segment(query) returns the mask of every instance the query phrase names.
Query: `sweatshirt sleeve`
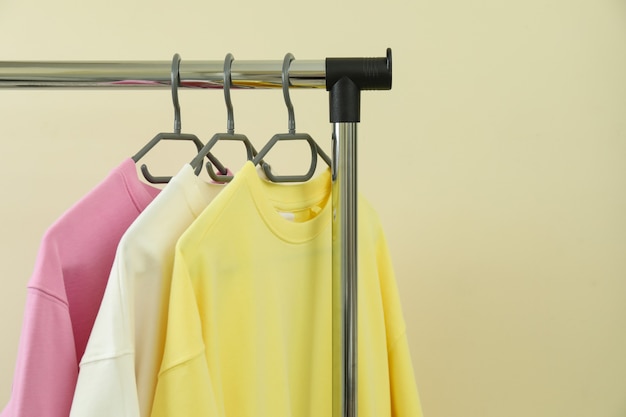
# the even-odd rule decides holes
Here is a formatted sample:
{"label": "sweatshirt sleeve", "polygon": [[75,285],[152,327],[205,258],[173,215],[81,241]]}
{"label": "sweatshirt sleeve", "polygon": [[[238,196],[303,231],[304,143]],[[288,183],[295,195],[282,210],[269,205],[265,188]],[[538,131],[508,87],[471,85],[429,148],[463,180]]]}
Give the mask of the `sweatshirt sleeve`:
{"label": "sweatshirt sleeve", "polygon": [[406,333],[406,328],[403,316],[399,294],[391,259],[384,234],[381,228],[377,242],[377,259],[385,319],[385,325],[387,329],[388,361],[391,408],[391,416],[396,417],[423,417]]}
{"label": "sweatshirt sleeve", "polygon": [[120,356],[91,362],[81,365],[79,377],[71,410],[70,417],[139,417],[139,411],[134,380],[134,361],[131,353]]}
{"label": "sweatshirt sleeve", "polygon": [[78,371],[72,327],[67,306],[62,300],[38,288],[28,288],[24,319],[21,333],[10,401],[0,416],[5,417],[67,417],[69,413]]}
{"label": "sweatshirt sleeve", "polygon": [[124,259],[118,251],[111,272],[100,308],[97,316],[84,354],[80,364],[80,370],[69,417],[140,417],[136,383],[134,353],[130,330],[133,325],[132,321],[129,289],[122,287],[121,280],[126,275],[123,267]]}
{"label": "sweatshirt sleeve", "polygon": [[28,285],[24,317],[20,336],[11,397],[0,417],[68,417],[78,374],[78,362],[76,352],[74,333],[63,280],[63,270],[54,238],[47,233],[42,240],[33,274]]}
{"label": "sweatshirt sleeve", "polygon": [[423,417],[418,393],[414,377],[414,373],[407,338],[403,334],[395,343],[391,348],[388,355],[390,377],[391,409],[393,417]]}
{"label": "sweatshirt sleeve", "polygon": [[175,257],[169,305],[165,346],[163,359],[158,379],[151,417],[214,417],[218,415],[214,391],[205,354],[199,309],[185,260],[177,249]]}
{"label": "sweatshirt sleeve", "polygon": [[177,416],[196,417],[218,417],[216,406],[212,393],[212,387],[208,372],[206,361],[203,352],[160,374],[151,415],[153,417],[173,417]]}

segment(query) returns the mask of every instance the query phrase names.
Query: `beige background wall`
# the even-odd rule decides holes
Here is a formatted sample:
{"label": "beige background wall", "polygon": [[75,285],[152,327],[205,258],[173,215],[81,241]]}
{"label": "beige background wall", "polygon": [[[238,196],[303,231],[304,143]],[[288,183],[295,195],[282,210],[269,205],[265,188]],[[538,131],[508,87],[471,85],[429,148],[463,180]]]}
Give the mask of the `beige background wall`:
{"label": "beige background wall", "polygon": [[[379,56],[388,45],[394,50],[394,90],[363,94],[359,168],[360,187],[380,212],[394,260],[423,407],[427,417],[626,416],[626,4],[623,0],[506,2],[493,0],[424,2],[325,0],[317,2],[259,1],[180,2],[114,0],[97,4],[64,0],[30,2],[0,1],[0,60],[168,60],[177,51],[186,59],[222,59],[228,51],[240,59],[281,59],[287,51],[304,60],[333,56]],[[27,284],[42,234],[49,225],[124,158],[133,154],[157,132],[172,129],[169,92],[53,91],[10,91],[0,91],[0,260],[0,335],[0,405],[9,397]],[[248,134],[259,147],[274,133],[285,129],[285,114],[279,91],[233,93],[238,131]],[[182,91],[183,129],[207,139],[225,125],[221,92]],[[328,148],[329,129],[326,92],[293,92],[299,129],[310,133]],[[192,150],[176,148],[178,156],[158,152],[153,163],[173,172],[192,155]]]}

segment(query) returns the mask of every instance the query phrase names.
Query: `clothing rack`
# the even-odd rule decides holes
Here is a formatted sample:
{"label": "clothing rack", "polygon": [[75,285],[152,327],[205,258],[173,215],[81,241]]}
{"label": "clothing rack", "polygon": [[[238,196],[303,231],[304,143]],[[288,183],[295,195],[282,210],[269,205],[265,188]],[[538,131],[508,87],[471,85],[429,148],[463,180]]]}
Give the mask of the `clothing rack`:
{"label": "clothing rack", "polygon": [[[333,325],[333,417],[357,417],[357,409],[357,185],[357,124],[360,120],[360,94],[362,90],[390,90],[392,82],[391,49],[387,49],[386,56],[378,58],[327,58],[323,60],[293,60],[289,66],[288,79],[290,88],[326,89],[329,93],[330,120],[333,124],[332,145],[332,202],[333,224],[332,228],[333,278]],[[150,89],[171,87],[170,61],[31,61],[0,61],[0,89],[101,89]],[[282,88],[283,60],[233,60],[231,68],[231,87],[244,89]],[[180,88],[220,89],[224,87],[224,61],[180,61]]]}

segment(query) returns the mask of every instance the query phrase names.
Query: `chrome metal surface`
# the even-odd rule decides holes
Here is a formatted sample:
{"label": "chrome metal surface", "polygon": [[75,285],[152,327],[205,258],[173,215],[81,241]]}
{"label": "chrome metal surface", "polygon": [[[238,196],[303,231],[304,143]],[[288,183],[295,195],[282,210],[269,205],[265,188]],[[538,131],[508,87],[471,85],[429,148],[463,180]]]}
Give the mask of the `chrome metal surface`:
{"label": "chrome metal surface", "polygon": [[358,314],[357,227],[357,123],[335,123],[333,127],[333,179],[332,188],[333,222],[332,230],[333,242],[333,274],[332,278],[333,302],[333,417],[357,417],[357,318]]}
{"label": "chrome metal surface", "polygon": [[[23,61],[0,61],[0,88],[95,88],[140,89],[170,88],[171,61]],[[234,60],[232,66],[232,88],[282,88],[282,70],[283,60]],[[222,88],[224,60],[206,61],[188,61],[182,60],[180,66],[180,88]],[[308,88],[325,89],[325,60],[294,60],[289,67],[289,82],[292,88]]]}

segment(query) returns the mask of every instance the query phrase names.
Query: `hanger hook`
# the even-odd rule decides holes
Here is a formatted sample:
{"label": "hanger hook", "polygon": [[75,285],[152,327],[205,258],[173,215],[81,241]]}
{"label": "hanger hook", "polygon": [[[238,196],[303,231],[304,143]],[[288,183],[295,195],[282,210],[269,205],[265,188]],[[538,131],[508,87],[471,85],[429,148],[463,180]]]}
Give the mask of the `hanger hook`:
{"label": "hanger hook", "polygon": [[290,135],[295,133],[295,117],[293,105],[290,98],[289,91],[290,82],[289,77],[289,70],[291,62],[295,59],[294,55],[290,53],[287,53],[284,58],[282,69],[282,86],[284,99],[288,110],[288,127]]}
{"label": "hanger hook", "polygon": [[178,134],[181,132],[181,114],[179,101],[178,96],[178,88],[180,81],[180,66],[181,58],[179,54],[175,53],[172,60],[171,73],[171,90],[175,116],[174,119],[174,132]]}
{"label": "hanger hook", "polygon": [[232,63],[235,57],[230,53],[228,53],[225,58],[224,65],[224,73],[223,84],[224,94],[227,110],[227,132],[230,134],[234,134],[234,116],[233,107],[230,94],[230,90],[232,83]]}

